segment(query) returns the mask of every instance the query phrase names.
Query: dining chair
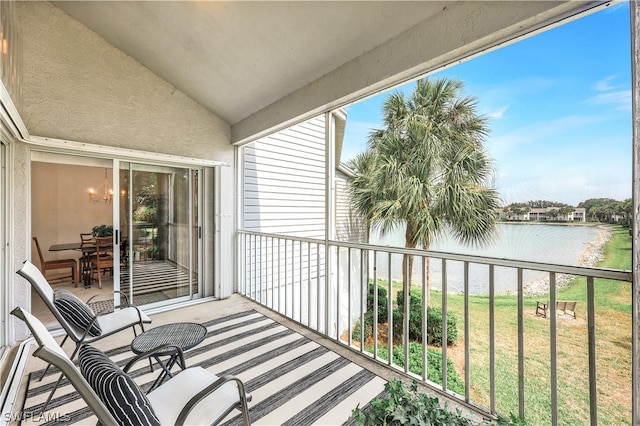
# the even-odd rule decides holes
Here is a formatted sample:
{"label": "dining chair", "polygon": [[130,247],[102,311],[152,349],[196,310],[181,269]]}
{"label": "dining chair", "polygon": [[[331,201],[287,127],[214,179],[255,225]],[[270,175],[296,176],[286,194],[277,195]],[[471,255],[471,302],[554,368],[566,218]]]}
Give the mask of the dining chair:
{"label": "dining chair", "polygon": [[96,237],[95,240],[96,252],[95,257],[90,258],[90,276],[93,277],[94,269],[97,273],[98,277],[99,288],[102,288],[102,272],[106,269],[113,270],[114,265],[113,250],[113,237]]}
{"label": "dining chair", "polygon": [[45,260],[40,247],[37,237],[32,237],[37,250],[40,262],[40,270],[46,278],[46,272],[52,270],[71,269],[71,275],[55,278],[60,280],[71,277],[75,288],[78,284],[78,265],[76,259],[66,258],[68,259]]}
{"label": "dining chair", "polygon": [[81,247],[82,254],[78,260],[80,267],[80,273],[85,284],[85,288],[90,285],[91,275],[89,275],[90,267],[90,263],[91,259],[95,257],[95,252],[92,252],[82,249],[88,247],[95,247],[95,237],[92,231],[87,233],[80,233]]}
{"label": "dining chair", "polygon": [[18,306],[11,313],[25,322],[33,335],[38,347],[32,355],[58,367],[83,399],[102,425],[122,425],[126,424],[147,425],[184,425],[201,424],[216,425],[225,419],[228,414],[235,410],[240,411],[242,423],[246,426],[251,425],[248,404],[252,396],[246,393],[243,382],[238,378],[228,374],[220,377],[199,366],[187,368],[146,395],[128,373],[129,369],[138,361],[146,358],[158,348],[135,357],[122,369],[98,349],[88,345],[82,345],[79,354],[78,368],[61,348],[42,323],[35,317]]}
{"label": "dining chair", "polygon": [[95,242],[93,233],[80,233],[81,243],[81,245],[90,244],[94,244]]}

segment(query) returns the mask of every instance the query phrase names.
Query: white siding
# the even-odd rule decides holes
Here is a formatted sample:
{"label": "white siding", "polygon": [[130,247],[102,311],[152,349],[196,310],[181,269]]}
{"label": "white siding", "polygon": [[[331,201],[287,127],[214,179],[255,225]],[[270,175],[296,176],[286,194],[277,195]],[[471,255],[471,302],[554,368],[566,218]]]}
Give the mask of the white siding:
{"label": "white siding", "polygon": [[336,170],[336,240],[363,243],[367,242],[367,236],[362,222],[354,211],[350,199],[350,195],[348,185],[348,176],[340,170]]}
{"label": "white siding", "polygon": [[243,148],[243,230],[273,233],[302,237],[324,238],[325,226],[325,123],[324,114],[305,122],[259,140]]}

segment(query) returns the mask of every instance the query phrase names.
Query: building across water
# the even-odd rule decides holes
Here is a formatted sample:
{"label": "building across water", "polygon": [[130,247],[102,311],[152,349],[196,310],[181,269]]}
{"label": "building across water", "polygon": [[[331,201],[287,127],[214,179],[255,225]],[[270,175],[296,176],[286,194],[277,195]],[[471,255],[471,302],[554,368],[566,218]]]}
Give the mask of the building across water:
{"label": "building across water", "polygon": [[542,208],[531,208],[511,209],[507,207],[496,209],[496,215],[500,220],[515,221],[554,221],[577,222],[586,222],[586,208],[552,207]]}

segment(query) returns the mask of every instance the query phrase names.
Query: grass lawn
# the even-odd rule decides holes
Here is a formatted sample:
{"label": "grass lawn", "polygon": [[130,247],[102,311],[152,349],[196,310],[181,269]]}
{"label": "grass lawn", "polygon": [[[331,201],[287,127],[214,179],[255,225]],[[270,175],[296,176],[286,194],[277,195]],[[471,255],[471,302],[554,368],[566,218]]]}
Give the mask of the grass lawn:
{"label": "grass lawn", "polygon": [[[631,424],[631,284],[606,280],[595,280],[598,406],[598,423],[606,425]],[[577,277],[556,295],[558,300],[577,300],[577,319],[557,318],[557,342],[559,423],[565,425],[581,425],[589,423],[589,395],[586,279]],[[535,316],[536,300],[546,300],[547,296],[525,297],[524,327],[525,391],[525,419],[529,425],[547,425],[551,423],[550,397],[550,320]],[[496,373],[496,407],[498,412],[505,415],[518,412],[517,297],[510,295],[503,295],[495,297]],[[489,298],[484,296],[470,296],[470,344],[472,399],[489,407]],[[599,266],[616,269],[631,269],[631,238],[626,228],[615,226],[613,236],[605,248],[605,257]],[[448,309],[458,317],[458,345],[448,348],[448,355],[455,360],[460,374],[464,375],[464,299],[462,295],[448,295]],[[430,304],[437,307],[441,304],[441,293],[432,290]]]}

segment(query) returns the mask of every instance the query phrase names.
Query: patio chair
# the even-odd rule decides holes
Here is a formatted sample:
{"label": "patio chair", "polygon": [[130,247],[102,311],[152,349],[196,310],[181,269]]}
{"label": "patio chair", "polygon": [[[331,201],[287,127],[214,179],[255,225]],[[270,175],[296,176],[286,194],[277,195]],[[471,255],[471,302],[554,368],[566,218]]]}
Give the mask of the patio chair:
{"label": "patio chair", "polygon": [[219,377],[200,367],[187,368],[151,392],[145,395],[126,372],[138,360],[149,356],[149,353],[139,355],[129,362],[123,371],[101,351],[88,345],[82,345],[79,358],[80,371],[74,364],[39,320],[18,306],[11,313],[25,322],[31,331],[38,345],[33,355],[59,368],[96,416],[100,424],[107,426],[122,424],[151,425],[217,424],[235,409],[241,410],[243,422],[246,426],[250,424],[247,402],[251,397],[246,395],[242,381],[230,375]]}
{"label": "patio chair", "polygon": [[58,278],[57,279],[71,278],[73,283],[75,287],[77,287],[78,281],[78,265],[76,259],[61,259],[45,261],[44,257],[41,250],[37,237],[32,237],[34,242],[37,250],[40,262],[40,269],[42,273],[46,276],[47,271],[54,270],[58,270],[71,268],[71,275]]}
{"label": "patio chair", "polygon": [[95,240],[96,252],[95,256],[90,258],[90,276],[93,277],[94,267],[98,277],[99,288],[102,288],[102,274],[105,269],[113,270],[114,265],[113,250],[113,237],[96,237]]}
{"label": "patio chair", "polygon": [[[62,346],[69,337],[75,342],[76,346],[70,358],[73,359],[83,343],[90,343],[130,328],[137,337],[135,325],[139,325],[142,332],[144,332],[144,323],[151,323],[151,319],[136,306],[129,305],[125,295],[121,293],[125,300],[124,304],[116,307],[110,312],[96,315],[89,306],[71,293],[63,289],[59,289],[54,292],[41,272],[34,264],[27,260],[23,264],[22,268],[16,272],[27,280],[62,327],[66,334],[61,344]],[[61,379],[61,376],[51,392],[45,404],[45,408],[51,399]],[[49,367],[48,365],[40,379],[44,377]]]}

